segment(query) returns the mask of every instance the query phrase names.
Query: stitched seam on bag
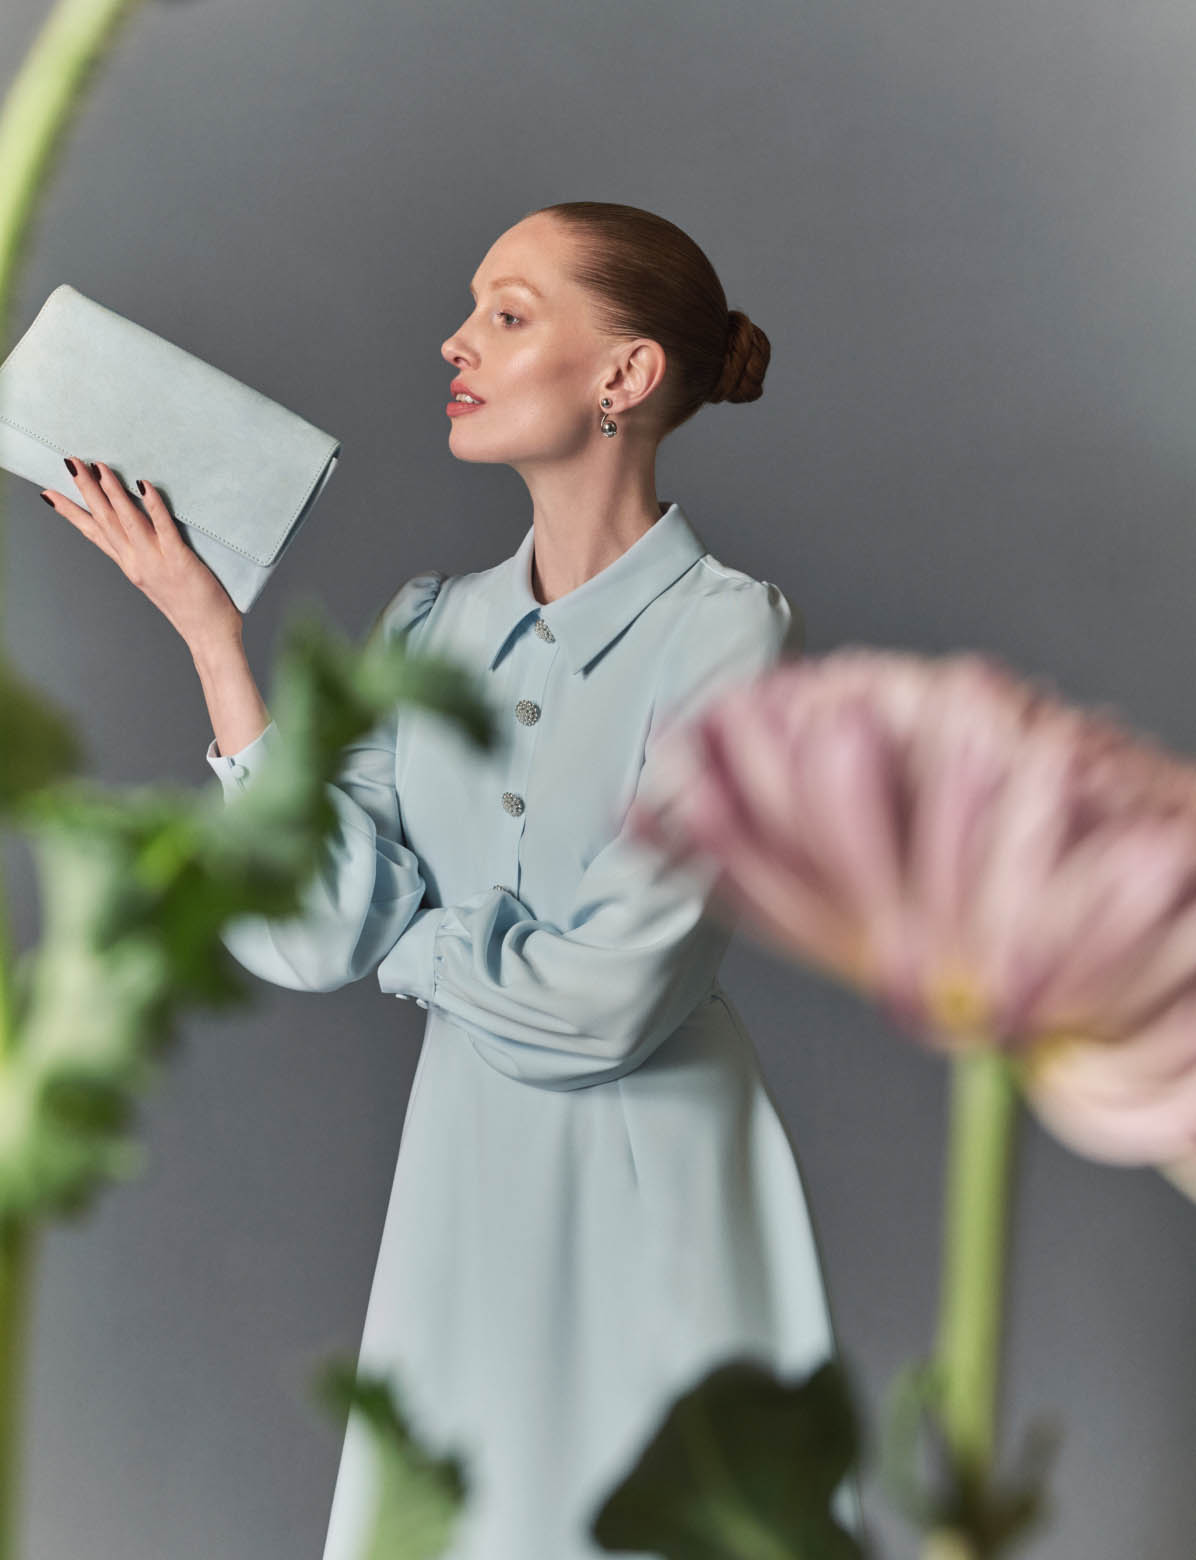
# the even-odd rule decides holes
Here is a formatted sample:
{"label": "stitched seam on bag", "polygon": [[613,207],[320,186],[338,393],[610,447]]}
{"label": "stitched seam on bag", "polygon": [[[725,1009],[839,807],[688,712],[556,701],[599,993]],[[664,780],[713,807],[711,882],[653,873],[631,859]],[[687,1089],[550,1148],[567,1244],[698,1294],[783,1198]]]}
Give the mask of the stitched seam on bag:
{"label": "stitched seam on bag", "polygon": [[[286,538],[299,512],[299,505],[281,530],[268,558],[250,553],[204,526],[180,513],[174,515],[174,519],[211,538],[233,551],[262,566],[268,566],[275,558],[282,543]],[[1,422],[65,457],[66,450],[26,426],[0,414]],[[322,463],[314,470],[308,491],[323,468]],[[330,456],[326,456],[323,461],[325,465]]]}

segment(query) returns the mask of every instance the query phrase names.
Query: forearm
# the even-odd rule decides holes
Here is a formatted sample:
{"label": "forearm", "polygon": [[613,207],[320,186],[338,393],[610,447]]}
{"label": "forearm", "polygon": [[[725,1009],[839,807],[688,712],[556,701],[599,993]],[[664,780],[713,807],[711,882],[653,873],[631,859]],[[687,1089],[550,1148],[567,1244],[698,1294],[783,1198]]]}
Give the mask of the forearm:
{"label": "forearm", "polygon": [[191,645],[193,661],[200,680],[219,754],[227,756],[237,752],[262,733],[271,719],[250,668],[239,631]]}
{"label": "forearm", "polygon": [[446,907],[418,909],[377,968],[381,991],[416,999],[445,1013],[468,1037],[482,1060],[512,1079],[549,1090],[567,1090],[613,1080],[639,1066],[709,995],[733,930],[724,919],[707,913],[718,869],[712,864],[666,872],[653,853],[618,838],[595,857],[578,898],[599,906],[583,920],[567,927],[535,917],[510,891],[497,884]]}
{"label": "forearm", "polygon": [[[397,712],[343,747],[339,772],[325,788],[336,814],[317,871],[303,888],[297,913],[273,918],[262,915],[243,916],[225,925],[220,936],[226,947],[245,968],[275,984],[300,990],[328,992],[356,980],[375,967],[404,931],[426,893],[421,863],[403,839],[394,774]],[[221,783],[225,801],[233,806],[269,762],[281,736],[269,720],[261,733],[222,758],[209,752],[208,761]]]}

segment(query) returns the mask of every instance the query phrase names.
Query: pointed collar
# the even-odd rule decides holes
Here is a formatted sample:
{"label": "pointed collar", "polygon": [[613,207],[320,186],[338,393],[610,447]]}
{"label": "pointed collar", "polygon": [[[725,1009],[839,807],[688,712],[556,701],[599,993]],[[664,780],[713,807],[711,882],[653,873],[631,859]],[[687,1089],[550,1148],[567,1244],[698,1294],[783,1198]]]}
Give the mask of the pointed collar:
{"label": "pointed collar", "polygon": [[590,663],[639,613],[707,551],[678,503],[672,503],[661,517],[619,557],[582,584],[550,603],[538,603],[531,587],[531,573],[534,550],[534,523],[528,530],[516,553],[493,571],[485,641],[492,651],[489,667],[494,669],[525,620],[542,617],[561,644],[571,672],[576,673]]}

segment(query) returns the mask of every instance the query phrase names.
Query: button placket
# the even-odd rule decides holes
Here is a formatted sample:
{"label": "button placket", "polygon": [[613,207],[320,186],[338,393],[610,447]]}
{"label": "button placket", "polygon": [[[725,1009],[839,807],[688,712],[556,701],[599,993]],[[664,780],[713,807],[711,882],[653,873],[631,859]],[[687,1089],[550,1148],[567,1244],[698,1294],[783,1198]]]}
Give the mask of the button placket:
{"label": "button placket", "polygon": [[[519,882],[519,849],[527,808],[526,794],[538,732],[534,731],[542,715],[544,691],[556,653],[518,655],[513,660],[517,685],[522,695],[512,705],[512,718],[520,729],[509,746],[509,767],[506,775],[507,787],[500,793],[499,802],[512,821],[512,841],[514,848],[510,858],[515,884]],[[555,636],[542,618],[537,617],[532,630],[545,645],[555,645]],[[496,889],[506,885],[493,884]]]}

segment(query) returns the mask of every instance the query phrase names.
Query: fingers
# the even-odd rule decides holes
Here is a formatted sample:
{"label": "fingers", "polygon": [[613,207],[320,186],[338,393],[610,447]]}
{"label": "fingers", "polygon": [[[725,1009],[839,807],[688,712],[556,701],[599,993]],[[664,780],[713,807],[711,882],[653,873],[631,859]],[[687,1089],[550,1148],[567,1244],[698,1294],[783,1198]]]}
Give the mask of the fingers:
{"label": "fingers", "polygon": [[144,504],[164,552],[177,548],[189,550],[177,528],[175,520],[168,507],[154,486],[147,480],[142,479],[141,484]]}
{"label": "fingers", "polygon": [[149,517],[141,510],[113,471],[103,462],[96,461],[93,468],[77,457],[73,459],[76,486],[87,502],[87,509],[51,489],[44,490],[46,500],[120,566],[134,583],[140,583],[146,556],[140,550],[156,539],[155,552],[166,554],[187,548],[164,501],[151,484],[145,483],[145,499]]}
{"label": "fingers", "polygon": [[[95,466],[100,474],[99,491],[110,503],[130,540],[146,540],[155,535],[163,550],[182,549],[189,551],[166,504],[152,484],[143,479],[139,480],[139,490],[143,495],[145,512],[139,507],[114,473],[102,462],[96,461]],[[152,528],[145,523],[147,511]]]}
{"label": "fingers", "polygon": [[89,466],[76,460],[78,471],[76,482],[95,514],[96,508],[92,498],[101,507],[106,503],[123,529],[126,536],[131,542],[147,540],[154,533],[143,514],[114,473],[102,461],[93,463],[100,476],[98,481]]}
{"label": "fingers", "polygon": [[55,490],[48,489],[42,494],[56,511],[64,517],[119,565],[121,560],[107,534],[97,521],[94,515]]}

